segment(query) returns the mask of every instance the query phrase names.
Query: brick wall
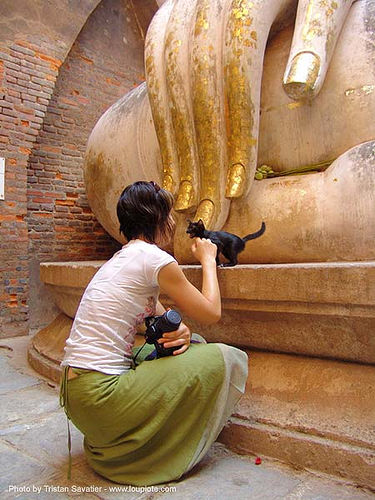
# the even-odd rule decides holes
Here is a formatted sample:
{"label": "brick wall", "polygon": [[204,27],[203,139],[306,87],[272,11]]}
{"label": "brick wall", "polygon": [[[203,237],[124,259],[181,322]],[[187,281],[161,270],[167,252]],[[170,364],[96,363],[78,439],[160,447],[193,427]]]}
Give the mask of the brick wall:
{"label": "brick wall", "polygon": [[[18,40],[0,53],[2,61],[1,68],[1,126],[0,133],[1,153],[6,159],[5,200],[1,202],[0,229],[2,288],[1,299],[1,329],[3,335],[14,335],[27,333],[28,305],[29,288],[28,283],[28,231],[26,219],[27,211],[27,162],[36,138],[39,132],[48,103],[48,97],[52,91],[53,83],[56,78],[61,61],[51,54],[47,55],[48,47],[39,46],[32,50],[25,41]],[[43,87],[44,93],[39,96],[35,94],[42,91],[43,82],[48,82]]]}
{"label": "brick wall", "polygon": [[[50,298],[39,281],[39,262],[45,260],[74,260],[101,259],[109,257],[118,246],[106,233],[96,220],[87,203],[82,174],[83,156],[88,135],[102,112],[126,92],[143,79],[143,38],[149,22],[157,7],[154,1],[139,1],[103,0],[90,16],[75,41],[67,57],[68,38],[75,32],[71,28],[65,40],[60,32],[52,44],[50,37],[35,33],[17,34],[12,41],[0,44],[0,155],[6,157],[6,198],[0,204],[0,268],[2,283],[0,294],[0,336],[10,336],[28,333],[30,327],[37,328],[51,319],[56,312]],[[79,12],[83,20],[85,12]],[[35,2],[42,7],[44,2]],[[86,1],[86,12],[90,2]]]}

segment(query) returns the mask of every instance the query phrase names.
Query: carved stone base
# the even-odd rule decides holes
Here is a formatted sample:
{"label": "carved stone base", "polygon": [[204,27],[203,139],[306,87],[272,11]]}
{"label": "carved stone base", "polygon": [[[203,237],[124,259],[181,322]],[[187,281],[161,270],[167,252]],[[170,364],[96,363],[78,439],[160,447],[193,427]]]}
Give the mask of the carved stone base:
{"label": "carved stone base", "polygon": [[[237,410],[220,436],[220,440],[235,451],[273,457],[295,466],[317,470],[349,479],[360,485],[375,489],[375,404],[375,263],[369,261],[355,262],[253,265],[242,265],[218,270],[219,282],[223,300],[223,318],[217,325],[205,326],[186,320],[192,330],[202,334],[210,342],[223,342],[243,348],[249,353],[249,376],[246,393],[241,400]],[[46,263],[41,265],[41,279],[56,296],[60,296],[59,305],[68,315],[73,315],[84,289],[103,262],[76,262],[72,263]],[[58,380],[64,345],[72,324],[72,319],[63,313],[34,337],[29,353],[29,361],[36,370],[54,380]],[[182,266],[189,280],[200,289],[201,283],[201,266]],[[171,305],[162,297],[164,305]],[[141,336],[136,343],[143,343]]]}
{"label": "carved stone base", "polygon": [[253,454],[273,457],[297,467],[316,470],[333,475],[338,475],[359,485],[375,489],[375,404],[375,366],[370,366],[298,356],[258,352],[249,352],[249,377],[246,392],[236,411],[218,439],[233,450],[242,454]]}
{"label": "carved stone base", "polygon": [[[375,261],[349,262],[241,265],[231,268],[219,268],[218,273],[223,305],[223,316],[218,324],[202,327],[200,323],[185,319],[193,330],[204,335],[210,342],[222,342],[246,348],[330,358],[375,364]],[[104,262],[100,261],[41,263],[41,278],[53,295],[60,309],[73,318],[85,288],[90,280]],[[189,280],[201,290],[201,266],[187,265],[182,268]],[[164,305],[168,302],[162,297]]]}
{"label": "carved stone base", "polygon": [[[222,298],[223,315],[219,323],[204,327],[197,322],[189,321],[189,326],[203,335],[211,342],[222,342],[245,348],[354,361],[375,364],[375,262],[371,261],[353,262],[241,265],[230,268],[221,268],[217,271]],[[200,266],[182,266],[188,279],[200,289],[202,275]]]}
{"label": "carved stone base", "polygon": [[61,375],[61,369],[60,364],[63,357],[66,339],[68,338],[73,320],[62,312],[52,323],[40,331],[33,337],[28,353],[28,360],[31,366],[38,372],[58,383]]}

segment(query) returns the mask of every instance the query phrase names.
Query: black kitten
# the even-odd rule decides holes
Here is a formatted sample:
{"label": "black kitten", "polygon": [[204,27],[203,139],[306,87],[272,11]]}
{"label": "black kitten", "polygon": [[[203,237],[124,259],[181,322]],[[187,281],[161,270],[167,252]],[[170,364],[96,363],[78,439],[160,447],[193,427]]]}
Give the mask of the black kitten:
{"label": "black kitten", "polygon": [[[216,264],[225,267],[235,266],[237,263],[237,255],[244,250],[246,242],[252,239],[254,239],[262,235],[265,231],[265,224],[263,221],[261,227],[257,232],[249,234],[243,238],[241,238],[233,234],[223,231],[207,231],[201,218],[198,222],[193,222],[188,220],[189,224],[186,233],[190,234],[190,238],[196,237],[210,239],[217,247]],[[220,252],[230,261],[228,263],[220,264],[219,257]]]}

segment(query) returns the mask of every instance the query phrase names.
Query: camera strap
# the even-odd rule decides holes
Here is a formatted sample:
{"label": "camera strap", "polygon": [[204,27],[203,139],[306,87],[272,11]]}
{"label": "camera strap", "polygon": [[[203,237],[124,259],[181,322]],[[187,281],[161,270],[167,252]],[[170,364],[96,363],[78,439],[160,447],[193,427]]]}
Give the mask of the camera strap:
{"label": "camera strap", "polygon": [[63,407],[66,415],[67,424],[68,444],[68,452],[69,456],[68,461],[68,466],[67,477],[69,481],[71,479],[72,461],[71,447],[72,448],[70,427],[69,422],[70,419],[67,412],[68,388],[67,390],[68,374],[69,366],[64,366],[63,370],[60,388],[60,396],[59,398],[60,406]]}
{"label": "camera strap", "polygon": [[139,354],[145,346],[147,342],[144,342],[144,343],[140,349],[138,351],[133,360],[135,366],[137,366],[135,362],[137,357],[138,357]]}

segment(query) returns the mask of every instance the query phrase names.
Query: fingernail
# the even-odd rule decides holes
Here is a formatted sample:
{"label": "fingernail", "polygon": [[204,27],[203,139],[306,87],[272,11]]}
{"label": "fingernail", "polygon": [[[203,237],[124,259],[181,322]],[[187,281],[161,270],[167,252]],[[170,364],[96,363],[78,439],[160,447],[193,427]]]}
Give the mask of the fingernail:
{"label": "fingernail", "polygon": [[186,180],[181,182],[176,202],[174,208],[177,211],[183,211],[188,209],[192,207],[193,205],[194,192],[192,183]]}
{"label": "fingernail", "polygon": [[242,163],[237,163],[232,165],[231,165],[228,171],[226,189],[225,197],[229,198],[236,198],[242,195],[244,189],[245,177],[245,169]]}
{"label": "fingernail", "polygon": [[213,202],[209,199],[205,199],[201,201],[199,205],[195,216],[195,220],[197,220],[202,219],[206,228],[207,229],[211,222],[213,218],[215,210],[215,206]]}
{"label": "fingernail", "polygon": [[319,56],[311,52],[300,52],[292,60],[288,73],[284,76],[283,85],[284,89],[288,96],[295,100],[306,99],[311,99],[315,97],[314,92],[320,69],[320,60]]}
{"label": "fingernail", "polygon": [[163,180],[163,189],[173,192],[173,185],[174,184],[172,176],[169,174],[165,174]]}

